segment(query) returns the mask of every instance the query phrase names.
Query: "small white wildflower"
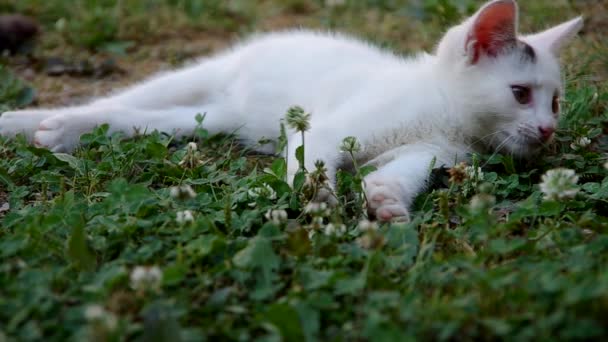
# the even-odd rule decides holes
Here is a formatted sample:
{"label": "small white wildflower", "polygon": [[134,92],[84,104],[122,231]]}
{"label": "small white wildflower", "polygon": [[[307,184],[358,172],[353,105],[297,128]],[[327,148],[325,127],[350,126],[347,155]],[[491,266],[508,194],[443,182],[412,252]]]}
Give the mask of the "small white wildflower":
{"label": "small white wildflower", "polygon": [[320,205],[320,203],[316,202],[309,202],[304,208],[304,212],[307,213],[311,213],[319,211]]}
{"label": "small white wildflower", "polygon": [[273,210],[269,210],[265,215],[266,219],[276,225],[279,225],[283,223],[287,222],[287,220],[288,216],[286,211],[281,209],[277,209]]}
{"label": "small white wildflower", "polygon": [[587,137],[580,137],[574,141],[570,146],[573,150],[577,151],[591,144],[591,140]]}
{"label": "small white wildflower", "polygon": [[358,225],[358,229],[359,231],[364,232],[375,231],[379,229],[378,225],[376,222],[372,222],[368,220],[361,220]]}
{"label": "small white wildflower", "polygon": [[187,151],[190,152],[194,152],[198,150],[198,148],[197,144],[193,142],[189,142],[187,145]]}
{"label": "small white wildflower", "polygon": [[346,232],[346,226],[343,224],[339,224],[335,225],[331,223],[327,225],[326,225],[324,229],[324,233],[329,236],[343,236]]}
{"label": "small white wildflower", "polygon": [[356,153],[360,151],[361,149],[361,145],[354,136],[348,136],[342,140],[342,142],[340,146],[340,150],[343,152]]}
{"label": "small white wildflower", "polygon": [[252,188],[248,190],[248,195],[252,198],[254,199],[260,197],[266,198],[270,200],[272,200],[276,199],[277,195],[275,190],[269,185],[265,183],[264,182],[261,186]]}
{"label": "small white wildflower", "polygon": [[465,168],[465,172],[468,178],[472,180],[476,183],[483,180],[484,175],[482,171],[481,167],[468,166]]}
{"label": "small white wildflower", "polygon": [[317,229],[322,227],[323,225],[323,217],[318,216],[314,216],[311,223],[312,227]]}
{"label": "small white wildflower", "polygon": [[355,240],[357,244],[361,247],[365,249],[377,249],[381,248],[385,245],[386,241],[382,235],[378,234],[365,234]]}
{"label": "small white wildflower", "polygon": [[370,235],[366,234],[356,239],[356,243],[361,247],[365,249],[371,249],[372,243],[372,238]]}
{"label": "small white wildflower", "polygon": [[495,204],[496,200],[494,196],[490,194],[482,193],[483,194],[478,194],[472,197],[469,205],[471,210],[479,213],[487,210],[491,208]]}
{"label": "small white wildflower", "polygon": [[88,305],[85,309],[84,314],[86,319],[90,321],[98,320],[103,318],[105,316],[106,312],[104,308],[102,306],[98,305]]}
{"label": "small white wildflower", "polygon": [[608,161],[604,163],[603,166],[607,171],[608,169]]}
{"label": "small white wildflower", "polygon": [[153,290],[159,290],[161,285],[162,277],[162,272],[159,267],[155,266],[145,267],[147,266],[136,266],[132,271],[130,277],[130,286],[134,289],[138,291]]}
{"label": "small white wildflower", "polygon": [[190,185],[184,185],[180,186],[174,186],[170,188],[170,195],[172,198],[182,200],[195,198],[196,197],[196,193]]}
{"label": "small white wildflower", "polygon": [[306,214],[310,214],[314,216],[329,216],[330,212],[327,203],[323,202],[310,202],[304,207],[304,211]]}
{"label": "small white wildflower", "polygon": [[540,184],[540,189],[544,194],[544,199],[551,200],[558,200],[572,198],[577,194],[580,189],[577,185],[578,177],[574,170],[563,168],[558,168],[547,171],[542,177],[542,181]]}
{"label": "small white wildflower", "polygon": [[191,210],[184,210],[182,211],[178,211],[176,214],[176,222],[181,225],[188,223],[190,223],[194,221],[194,216]]}
{"label": "small white wildflower", "polygon": [[191,142],[186,145],[186,152],[184,156],[178,165],[183,167],[193,169],[206,163],[203,159],[203,155],[198,151],[198,147],[196,143]]}
{"label": "small white wildflower", "polygon": [[106,329],[110,331],[115,330],[118,324],[117,317],[112,313],[105,310],[102,306],[96,304],[94,305],[88,305],[85,309],[84,315],[87,321],[93,323],[102,325]]}
{"label": "small white wildflower", "polygon": [[286,116],[286,120],[287,124],[290,128],[294,129],[300,132],[304,132],[310,130],[310,122],[311,114],[305,112],[303,108],[299,106],[295,106],[288,109]]}

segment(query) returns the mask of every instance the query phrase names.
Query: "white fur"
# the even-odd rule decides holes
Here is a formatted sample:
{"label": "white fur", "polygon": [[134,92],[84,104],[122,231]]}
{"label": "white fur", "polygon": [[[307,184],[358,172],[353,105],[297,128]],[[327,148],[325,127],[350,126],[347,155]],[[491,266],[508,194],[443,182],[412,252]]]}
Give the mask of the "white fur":
{"label": "white fur", "polygon": [[[235,132],[248,144],[279,136],[279,121],[290,106],[299,105],[312,114],[311,129],[306,135],[306,161],[310,170],[315,160],[324,159],[332,178],[342,159],[337,147],[345,136],[354,136],[365,146],[358,158],[378,166],[378,170],[365,178],[370,210],[383,220],[408,218],[408,206],[416,194],[423,190],[429,167],[435,157],[437,165],[451,165],[457,160],[466,159],[469,153],[490,147],[525,156],[538,147],[538,125],[555,125],[556,118],[551,112],[551,99],[555,90],[562,87],[556,50],[580,28],[580,18],[545,33],[520,38],[534,47],[538,59],[536,63],[522,64],[518,56],[508,54],[494,58],[487,57],[472,66],[465,44],[466,38],[479,13],[497,3],[515,3],[510,0],[498,0],[486,4],[476,15],[450,30],[439,45],[436,54],[403,58],[360,41],[340,35],[303,31],[272,33],[255,37],[225,52],[180,70],[159,75],[115,95],[78,107],[7,112],[0,117],[0,134],[10,136],[22,132],[37,144],[55,151],[71,151],[76,147],[81,134],[102,123],[109,123],[111,131],[121,131],[129,137],[136,131],[156,130],[183,135],[191,135],[195,127],[195,114],[206,113],[204,125],[211,132]],[[512,84],[529,84],[534,90],[534,103],[529,106],[518,105],[509,89]],[[290,136],[288,156],[293,159],[295,147],[299,145],[299,134]],[[294,173],[297,162],[290,161],[290,174]]]}

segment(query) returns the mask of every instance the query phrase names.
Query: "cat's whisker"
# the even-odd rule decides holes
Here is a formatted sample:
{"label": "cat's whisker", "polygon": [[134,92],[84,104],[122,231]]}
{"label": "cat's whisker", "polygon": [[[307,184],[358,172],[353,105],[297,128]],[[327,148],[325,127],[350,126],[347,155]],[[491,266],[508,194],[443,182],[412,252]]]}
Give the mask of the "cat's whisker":
{"label": "cat's whisker", "polygon": [[502,130],[498,130],[494,132],[493,132],[482,137],[478,138],[467,145],[467,149],[471,148],[472,147],[478,143],[482,142],[488,138],[496,135],[502,132]]}
{"label": "cat's whisker", "polygon": [[487,166],[487,165],[491,159],[499,153],[500,153],[502,148],[508,143],[510,139],[515,138],[513,135],[508,135],[495,149],[495,150],[491,156],[488,159],[481,167],[483,168],[483,167]]}

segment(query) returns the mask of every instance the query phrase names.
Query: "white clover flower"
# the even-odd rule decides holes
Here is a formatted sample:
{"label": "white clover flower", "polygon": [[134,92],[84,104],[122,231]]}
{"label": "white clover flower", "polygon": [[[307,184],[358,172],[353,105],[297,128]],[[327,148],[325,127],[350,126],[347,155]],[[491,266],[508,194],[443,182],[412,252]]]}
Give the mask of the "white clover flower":
{"label": "white clover flower", "polygon": [[304,213],[313,215],[314,216],[329,216],[330,212],[327,203],[323,202],[309,202],[304,208]]}
{"label": "white clover flower", "polygon": [[313,217],[311,224],[314,227],[312,228],[317,228],[317,229],[323,226],[323,217],[319,216],[314,216],[316,217]]}
{"label": "white clover flower", "polygon": [[248,190],[248,195],[252,198],[254,199],[260,197],[266,198],[270,200],[272,200],[276,199],[277,195],[275,190],[269,185],[265,183],[264,182],[261,186],[252,188]]}
{"label": "white clover flower", "polygon": [[373,240],[372,237],[368,234],[366,234],[356,239],[356,243],[361,247],[365,249],[371,249]]}
{"label": "white clover flower", "polygon": [[186,152],[182,159],[178,164],[178,165],[183,167],[193,169],[206,163],[203,159],[203,155],[198,151],[198,147],[196,143],[191,142],[186,145]]}
{"label": "white clover flower", "polygon": [[299,106],[295,106],[288,109],[286,116],[286,121],[288,126],[300,132],[304,132],[310,130],[310,122],[311,114],[305,112],[303,108]]}
{"label": "white clover flower", "polygon": [[366,234],[356,239],[355,241],[361,248],[370,250],[371,249],[378,249],[385,245],[386,241],[384,237],[382,235],[378,234]]}
{"label": "white clover flower", "polygon": [[176,222],[181,225],[188,223],[190,223],[194,221],[194,216],[191,210],[184,210],[182,211],[178,211],[176,214]]}
{"label": "white clover flower", "polygon": [[488,194],[478,194],[472,197],[469,205],[471,210],[475,212],[480,212],[485,211],[491,208],[495,204],[496,200],[495,196]]}
{"label": "white clover flower", "polygon": [[335,225],[331,223],[327,225],[326,225],[324,229],[324,233],[329,236],[339,236],[337,237],[343,236],[346,232],[346,226],[343,224],[339,224]]}
{"label": "white clover flower", "polygon": [[88,305],[85,309],[84,314],[86,319],[90,321],[98,320],[103,318],[106,313],[105,309],[102,306],[94,304],[96,305]]}
{"label": "white clover flower", "polygon": [[577,194],[580,189],[577,184],[578,178],[574,170],[563,168],[558,168],[547,171],[542,177],[542,181],[540,184],[540,190],[544,195],[544,199],[549,200],[558,200],[572,198]]}
{"label": "white clover flower", "polygon": [[573,150],[577,151],[591,144],[591,140],[587,137],[580,137],[574,141],[570,146]]}
{"label": "white clover flower", "polygon": [[320,203],[316,202],[310,202],[305,206],[304,211],[306,213],[311,213],[316,212],[320,210]]}
{"label": "white clover flower", "polygon": [[287,222],[287,220],[288,216],[286,211],[281,209],[276,209],[274,210],[270,210],[265,214],[265,218],[269,221],[276,225],[280,225],[283,223]]}
{"label": "white clover flower", "polygon": [[130,286],[134,289],[138,291],[153,290],[159,290],[161,285],[162,277],[162,272],[159,267],[155,266],[145,267],[147,266],[136,266],[132,271],[130,275]]}
{"label": "white clover flower", "polygon": [[484,176],[481,167],[467,166],[465,169],[465,171],[467,178],[472,180],[476,183],[483,180]]}
{"label": "white clover flower", "polygon": [[170,195],[172,198],[182,200],[195,198],[196,197],[196,193],[190,185],[184,185],[180,186],[174,186],[170,188]]}
{"label": "white clover flower", "polygon": [[358,226],[358,230],[362,232],[366,232],[375,231],[379,229],[379,227],[377,223],[376,222],[372,222],[368,220],[363,220],[359,222]]}
{"label": "white clover flower", "polygon": [[348,136],[342,140],[342,142],[340,146],[340,150],[343,152],[355,153],[360,151],[361,149],[361,145],[354,136]]}
{"label": "white clover flower", "polygon": [[106,329],[110,331],[115,330],[118,324],[117,317],[112,313],[107,311],[100,305],[95,304],[93,305],[89,305],[85,308],[84,315],[86,320],[92,323],[100,324]]}
{"label": "white clover flower", "polygon": [[196,143],[194,142],[189,142],[187,145],[187,151],[191,153],[192,153],[198,150],[198,147]]}

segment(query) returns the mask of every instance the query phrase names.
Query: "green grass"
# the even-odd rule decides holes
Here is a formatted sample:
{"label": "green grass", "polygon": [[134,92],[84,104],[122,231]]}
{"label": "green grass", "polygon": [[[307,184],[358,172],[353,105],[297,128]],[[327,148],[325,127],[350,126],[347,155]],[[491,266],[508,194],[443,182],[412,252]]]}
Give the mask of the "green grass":
{"label": "green grass", "polygon": [[[608,160],[608,92],[605,75],[607,48],[590,27],[566,67],[569,84],[557,139],[540,157],[528,163],[499,155],[477,157],[475,164],[483,167],[483,176],[452,183],[441,169],[434,172],[436,187],[418,198],[412,223],[401,225],[381,225],[378,229],[362,230],[359,222],[365,219],[356,175],[340,174],[340,205],[333,210],[304,211],[308,189],[300,186],[294,191],[284,182],[285,160],[252,155],[227,136],[208,136],[203,124],[192,139],[181,142],[159,133],[124,141],[117,135],[107,137],[103,126],[81,138],[85,146],[72,156],[35,148],[21,140],[0,139],[0,340],[132,340],[346,340],[567,340],[608,338],[608,171],[604,165]],[[25,1],[0,5],[0,9],[21,10],[38,17],[47,31],[35,53],[43,57],[59,48],[93,54],[116,42],[134,41],[134,54],[148,41],[172,35],[165,26],[151,27],[174,16],[176,27],[211,34],[227,32],[239,35],[258,27],[268,27],[268,17],[292,17],[314,27],[333,27],[360,34],[403,51],[430,47],[445,26],[455,21],[479,2],[458,1],[350,1],[346,7],[327,8],[319,1],[265,1],[251,11],[247,1],[205,2],[176,0],[124,1]],[[543,172],[559,167],[576,170],[580,192],[573,198],[557,201],[543,199],[539,186]],[[3,66],[0,71],[0,110],[30,104],[33,91]],[[522,24],[530,29],[548,26],[548,1],[523,6]],[[129,279],[137,266],[158,266],[163,280],[138,284]],[[551,24],[586,9],[566,1],[552,5]],[[264,216],[270,210],[286,210],[289,220],[274,223]],[[195,196],[171,194],[175,186],[193,188]],[[328,224],[346,227],[344,234],[326,234]],[[580,148],[575,143],[584,136],[592,143]],[[197,142],[198,151],[188,150],[187,141]],[[193,214],[192,222],[182,219],[186,210]],[[138,33],[134,25],[149,28]],[[3,60],[14,67],[13,58]]]}

